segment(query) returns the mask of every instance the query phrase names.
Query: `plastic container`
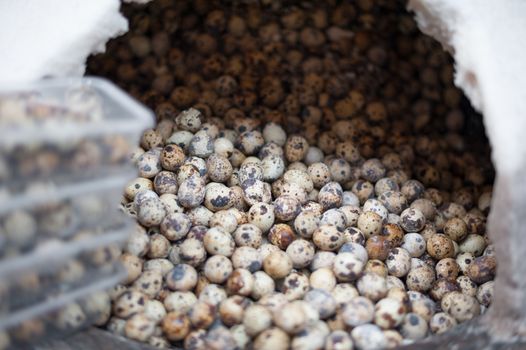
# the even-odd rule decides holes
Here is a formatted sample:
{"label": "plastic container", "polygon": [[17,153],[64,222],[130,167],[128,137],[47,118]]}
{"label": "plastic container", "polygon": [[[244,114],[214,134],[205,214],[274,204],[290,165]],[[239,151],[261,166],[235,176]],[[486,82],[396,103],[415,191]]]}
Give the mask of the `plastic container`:
{"label": "plastic container", "polygon": [[126,272],[119,262],[122,247],[135,227],[133,221],[118,208],[125,184],[138,174],[129,157],[144,130],[153,125],[153,114],[118,88],[105,80],[97,78],[70,79],[48,80],[7,89],[0,88],[0,350],[5,349],[7,341],[15,349],[23,348],[28,344],[67,333],[97,322],[104,315],[109,316],[111,304],[106,294],[98,292],[113,286],[125,278]]}
{"label": "plastic container", "polygon": [[12,349],[23,348],[29,344],[67,334],[93,324],[101,324],[109,315],[111,304],[109,297],[104,291],[114,286],[126,277],[126,271],[120,263],[119,258],[122,246],[127,240],[134,227],[132,222],[128,221],[111,230],[94,235],[89,234],[78,237],[74,241],[65,243],[59,240],[40,246],[33,253],[2,262],[0,268],[0,349],[4,349],[3,340],[8,339]]}
{"label": "plastic container", "polygon": [[111,83],[101,78],[79,78],[44,80],[30,84],[4,88],[0,87],[0,195],[13,194],[21,195],[26,191],[28,186],[37,182],[45,182],[60,186],[98,177],[111,176],[125,169],[134,170],[128,159],[128,155],[138,142],[141,134],[147,128],[153,126],[153,113]]}
{"label": "plastic container", "polygon": [[91,284],[62,295],[12,315],[8,318],[0,319],[0,349],[24,349],[33,344],[72,333],[92,325],[102,325],[107,319],[111,311],[111,302],[108,295],[105,291],[120,281],[125,274],[125,270],[119,272]]}
{"label": "plastic container", "polygon": [[30,195],[18,196],[4,202],[0,210],[0,257],[5,258],[0,263],[0,270],[5,260],[15,259],[22,255],[29,253],[48,241],[58,240],[65,241],[75,240],[77,236],[96,235],[101,232],[123,224],[129,220],[127,216],[119,210],[119,199],[122,194],[124,184],[136,173],[132,173],[75,184],[69,184],[59,188],[52,186],[41,186]]}
{"label": "plastic container", "polygon": [[0,290],[0,325],[2,317],[12,317],[14,313],[46,300],[94,283],[99,280],[112,276],[120,271],[121,266],[118,259],[120,255],[122,245],[128,238],[133,229],[133,224],[128,222],[117,227],[110,231],[103,232],[96,236],[83,236],[72,242],[66,243],[58,241],[39,247],[34,253],[4,262],[0,266],[0,278],[2,282]]}

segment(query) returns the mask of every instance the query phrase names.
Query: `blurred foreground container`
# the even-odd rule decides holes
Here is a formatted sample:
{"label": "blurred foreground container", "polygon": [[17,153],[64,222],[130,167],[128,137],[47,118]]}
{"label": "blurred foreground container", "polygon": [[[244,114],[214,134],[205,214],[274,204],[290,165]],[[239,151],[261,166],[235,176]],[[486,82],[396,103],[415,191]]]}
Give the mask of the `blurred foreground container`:
{"label": "blurred foreground container", "polygon": [[133,230],[133,224],[119,209],[118,199],[126,182],[136,176],[137,171],[129,160],[129,154],[137,143],[142,131],[153,124],[152,113],[107,81],[97,78],[74,78],[70,79],[47,80],[7,89],[0,88],[0,348],[19,348],[27,344],[62,335],[92,324],[105,323],[110,311],[110,299],[104,291],[122,280],[126,275],[118,261],[122,246]]}

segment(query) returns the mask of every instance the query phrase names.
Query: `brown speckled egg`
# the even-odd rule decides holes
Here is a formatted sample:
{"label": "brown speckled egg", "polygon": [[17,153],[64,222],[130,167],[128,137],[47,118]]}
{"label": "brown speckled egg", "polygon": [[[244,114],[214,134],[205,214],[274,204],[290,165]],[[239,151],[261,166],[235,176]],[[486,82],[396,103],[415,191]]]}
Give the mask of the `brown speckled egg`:
{"label": "brown speckled egg", "polygon": [[460,271],[460,267],[459,266],[454,258],[445,258],[438,261],[435,267],[437,278],[441,278],[456,279]]}
{"label": "brown speckled egg", "polygon": [[398,247],[392,249],[389,253],[386,260],[386,264],[388,269],[389,274],[396,277],[402,277],[406,275],[409,271],[411,266],[411,257],[409,253],[403,248]]}
{"label": "brown speckled egg", "polygon": [[435,234],[430,237],[427,242],[427,251],[432,258],[436,259],[453,258],[455,253],[454,245],[451,239],[445,235],[441,234]]}
{"label": "brown speckled egg", "polygon": [[294,241],[287,247],[286,252],[292,260],[295,269],[307,267],[311,263],[314,258],[315,252],[315,248],[314,244],[310,241],[303,239],[298,239]]}
{"label": "brown speckled egg", "polygon": [[405,313],[405,309],[400,301],[396,299],[387,297],[380,300],[376,303],[375,308],[374,323],[383,329],[389,329],[397,327],[403,320]]}
{"label": "brown speckled egg", "polygon": [[169,312],[164,318],[161,323],[161,327],[164,334],[168,340],[173,341],[178,341],[184,339],[191,329],[191,324],[189,318],[185,315],[181,313],[177,312]]}
{"label": "brown speckled egg", "polygon": [[469,212],[463,217],[463,221],[465,222],[467,228],[467,232],[470,234],[477,234],[481,235],[485,233],[486,227],[485,217],[481,214],[482,215],[476,215],[470,212]]}
{"label": "brown speckled egg", "polygon": [[232,295],[236,295],[249,296],[252,292],[254,285],[254,278],[251,272],[246,269],[239,268],[235,269],[229,277],[226,283],[226,289],[228,294]]}
{"label": "brown speckled egg", "polygon": [[371,211],[361,213],[358,219],[357,226],[362,232],[366,238],[368,238],[374,235],[378,235],[381,231],[383,226],[383,221],[380,215]]}
{"label": "brown speckled egg", "polygon": [[371,259],[369,260],[368,260],[365,266],[364,271],[366,273],[374,273],[385,278],[387,277],[388,273],[388,269],[385,263],[379,260],[375,259]]}
{"label": "brown speckled egg", "polygon": [[496,270],[496,266],[497,262],[494,256],[482,256],[474,259],[469,265],[466,272],[467,276],[473,281],[478,284],[482,284],[491,280],[495,277]]}
{"label": "brown speckled egg", "polygon": [[432,285],[435,280],[435,271],[431,267],[426,264],[421,266],[410,270],[406,278],[406,283],[408,290],[414,291],[425,292],[431,289]]}
{"label": "brown speckled egg", "polygon": [[365,246],[370,260],[371,259],[377,259],[381,261],[385,261],[392,247],[390,241],[384,236],[377,235],[371,237],[367,240]]}
{"label": "brown speckled egg", "polygon": [[296,236],[293,229],[289,225],[285,224],[277,224],[272,226],[268,234],[268,238],[269,242],[277,246],[282,250],[286,250],[289,245],[296,239]]}
{"label": "brown speckled egg", "polygon": [[396,224],[390,223],[388,223],[384,225],[380,234],[385,237],[390,242],[391,242],[392,247],[397,247],[401,245],[403,241],[404,233],[404,232],[400,226]]}
{"label": "brown speckled egg", "polygon": [[288,221],[292,220],[296,218],[300,211],[300,203],[297,199],[292,196],[288,195],[280,195],[274,202],[274,211],[275,217],[279,220],[284,221]]}
{"label": "brown speckled egg", "polygon": [[282,278],[288,275],[292,269],[293,264],[291,259],[285,252],[281,251],[272,252],[264,259],[263,264],[264,271],[270,276],[274,278]]}
{"label": "brown speckled egg", "polygon": [[338,281],[342,282],[346,282],[353,281],[359,278],[364,268],[365,263],[355,255],[349,252],[343,252],[336,255],[332,264],[332,268],[335,275]]}
{"label": "brown speckled egg", "polygon": [[445,332],[449,330],[453,327],[457,325],[457,321],[451,316],[443,312],[439,312],[439,313],[434,314],[430,322],[430,329],[433,333],[438,334],[444,333]]}
{"label": "brown speckled egg", "polygon": [[199,329],[205,329],[209,327],[215,319],[216,313],[216,308],[215,306],[203,301],[197,301],[190,310],[188,314],[189,319],[193,327]]}
{"label": "brown speckled egg", "polygon": [[250,304],[250,299],[238,295],[234,295],[222,301],[219,306],[218,313],[221,320],[226,326],[231,326],[242,323],[244,315],[244,311]]}
{"label": "brown speckled egg", "polygon": [[474,296],[469,296],[460,292],[450,292],[443,297],[441,303],[442,310],[454,317],[457,321],[461,322],[466,321],[475,317],[480,314],[480,305]]}
{"label": "brown speckled egg", "polygon": [[484,307],[489,307],[492,302],[493,299],[495,282],[493,281],[489,281],[483,284],[482,284],[478,287],[476,297],[480,304],[486,306]]}
{"label": "brown speckled egg", "polygon": [[424,228],[426,221],[424,214],[418,209],[408,208],[403,211],[400,215],[401,219],[400,223],[403,229],[407,232],[418,232]]}
{"label": "brown speckled egg", "polygon": [[312,238],[315,245],[320,249],[326,251],[334,251],[341,247],[344,242],[344,237],[342,232],[337,229],[334,225],[327,224],[325,225],[321,225],[313,234]]}
{"label": "brown speckled egg", "polygon": [[443,228],[444,233],[451,239],[457,242],[459,242],[465,238],[468,234],[467,227],[466,223],[462,219],[454,217],[448,220],[445,224]]}
{"label": "brown speckled egg", "polygon": [[429,294],[435,301],[440,301],[443,297],[446,294],[453,291],[460,291],[460,287],[458,285],[455,280],[444,278],[439,278],[434,282]]}
{"label": "brown speckled egg", "polygon": [[285,277],[281,285],[281,291],[285,296],[289,300],[296,300],[302,298],[307,293],[310,288],[310,284],[308,276],[300,272],[292,272],[287,276]]}

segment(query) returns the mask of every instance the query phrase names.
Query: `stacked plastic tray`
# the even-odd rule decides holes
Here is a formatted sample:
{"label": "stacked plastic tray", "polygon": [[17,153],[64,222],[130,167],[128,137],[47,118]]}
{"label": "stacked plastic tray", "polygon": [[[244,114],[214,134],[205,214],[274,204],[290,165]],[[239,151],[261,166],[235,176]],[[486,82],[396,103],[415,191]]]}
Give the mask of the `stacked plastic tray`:
{"label": "stacked plastic tray", "polygon": [[153,125],[152,113],[107,81],[96,78],[76,79],[46,80],[25,86],[0,90],[0,348],[20,348],[27,344],[76,330],[97,322],[109,311],[110,304],[106,294],[101,292],[118,283],[126,274],[118,262],[121,247],[133,229],[133,223],[118,209],[123,187],[127,181],[136,176],[136,170],[129,160],[129,154],[136,145],[143,130]]}

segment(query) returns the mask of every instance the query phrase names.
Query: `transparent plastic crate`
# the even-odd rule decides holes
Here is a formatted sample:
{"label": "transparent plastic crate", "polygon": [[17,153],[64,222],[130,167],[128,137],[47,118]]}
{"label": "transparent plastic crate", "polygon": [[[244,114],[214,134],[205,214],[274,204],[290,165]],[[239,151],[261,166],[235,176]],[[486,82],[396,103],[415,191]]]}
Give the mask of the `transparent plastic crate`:
{"label": "transparent plastic crate", "polygon": [[0,349],[4,350],[11,349],[34,349],[33,345],[48,340],[59,338],[93,325],[101,325],[107,321],[111,312],[111,302],[107,290],[126,277],[126,272],[122,269],[113,274],[83,287],[61,295],[55,298],[50,298],[44,302],[16,313],[11,314],[6,317],[0,318]]}
{"label": "transparent plastic crate", "polygon": [[122,195],[124,184],[135,175],[135,171],[115,176],[79,183],[69,184],[58,188],[54,186],[45,184],[34,184],[34,190],[25,195],[12,197],[7,200],[1,201],[0,212],[0,259],[0,269],[5,262],[39,249],[49,241],[71,241],[83,236],[97,235],[101,232],[117,227],[130,220],[119,208],[119,200]]}
{"label": "transparent plastic crate", "polygon": [[92,293],[114,286],[125,277],[126,273],[119,260],[122,247],[135,227],[131,220],[118,208],[125,184],[138,173],[128,156],[136,146],[144,129],[153,126],[153,113],[106,80],[98,78],[72,78],[47,80],[14,87],[0,88],[0,349],[5,348],[5,340],[10,339],[11,348],[25,348],[27,344],[70,332],[97,322],[98,310],[93,309],[89,300]]}
{"label": "transparent plastic crate", "polygon": [[29,254],[0,263],[0,325],[7,319],[15,317],[17,313],[22,313],[36,305],[53,300],[78,289],[92,285],[116,275],[120,275],[123,268],[119,260],[123,245],[127,240],[134,227],[133,222],[127,222],[106,232],[102,232],[97,236],[86,236],[71,242],[53,241]]}
{"label": "transparent plastic crate", "polygon": [[142,132],[147,128],[153,126],[153,113],[108,81],[100,78],[90,77],[86,78],[52,79],[19,86],[0,87],[0,194],[22,194],[35,182],[44,181],[59,186],[99,177],[110,176],[125,169],[133,171],[133,167],[128,158],[130,153],[138,143]]}

